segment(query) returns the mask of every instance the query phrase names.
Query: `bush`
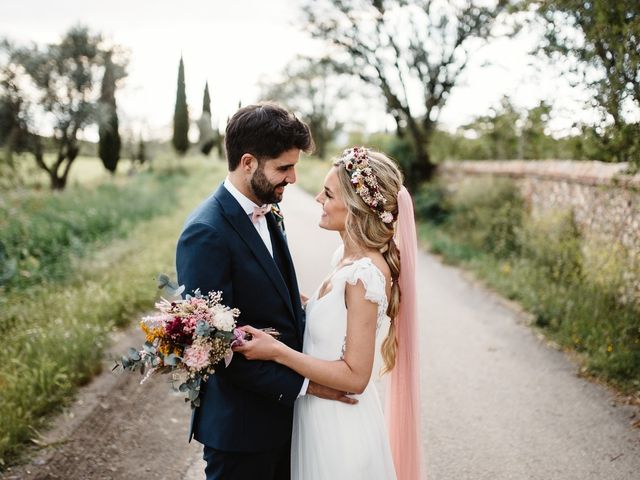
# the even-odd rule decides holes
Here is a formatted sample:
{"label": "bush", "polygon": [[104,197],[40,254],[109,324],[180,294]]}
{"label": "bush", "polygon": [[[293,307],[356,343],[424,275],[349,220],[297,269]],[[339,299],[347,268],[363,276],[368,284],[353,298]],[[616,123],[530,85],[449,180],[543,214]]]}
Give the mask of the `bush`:
{"label": "bush", "polygon": [[422,185],[414,196],[415,211],[416,217],[432,224],[438,225],[443,223],[447,219],[451,208],[448,204],[447,192],[441,184],[435,181],[431,181]]}
{"label": "bush", "polygon": [[461,187],[452,193],[450,202],[452,212],[446,224],[446,229],[455,236],[464,236],[464,242],[476,248],[505,258],[519,251],[518,233],[521,228],[525,212],[524,203],[516,186],[510,181],[502,179],[482,178],[464,182]]}
{"label": "bush", "polygon": [[582,270],[583,258],[581,247],[581,235],[576,225],[571,211],[560,212],[552,212],[538,218],[528,218],[523,227],[518,230],[518,242],[521,247],[522,256],[534,263],[544,276],[554,282],[563,282],[571,284],[578,284],[583,282]]}

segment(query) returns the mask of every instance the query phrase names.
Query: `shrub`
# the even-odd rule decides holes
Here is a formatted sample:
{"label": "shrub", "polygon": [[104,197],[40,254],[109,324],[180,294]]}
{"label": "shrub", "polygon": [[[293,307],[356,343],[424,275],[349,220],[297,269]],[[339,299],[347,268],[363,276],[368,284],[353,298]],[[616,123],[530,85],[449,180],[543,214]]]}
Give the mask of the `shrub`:
{"label": "shrub", "polygon": [[422,185],[414,196],[415,211],[416,217],[432,224],[438,225],[443,223],[447,219],[451,207],[448,204],[447,192],[442,184],[436,181],[432,181]]}
{"label": "shrub", "polygon": [[451,198],[451,208],[452,212],[446,225],[447,230],[455,236],[464,236],[464,242],[483,251],[487,251],[500,257],[507,257],[518,252],[519,248],[518,237],[518,232],[521,228],[525,212],[524,203],[515,184],[509,180],[488,178],[467,180],[457,190],[453,191]]}

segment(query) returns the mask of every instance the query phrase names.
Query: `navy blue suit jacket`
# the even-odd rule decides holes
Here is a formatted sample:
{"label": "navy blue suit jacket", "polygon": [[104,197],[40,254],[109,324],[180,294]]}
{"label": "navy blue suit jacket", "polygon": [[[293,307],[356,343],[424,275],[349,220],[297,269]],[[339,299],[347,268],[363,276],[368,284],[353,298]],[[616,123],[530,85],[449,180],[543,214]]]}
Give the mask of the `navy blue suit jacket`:
{"label": "navy blue suit jacket", "polygon": [[[185,285],[185,293],[192,293],[197,287],[204,295],[210,291],[223,291],[222,304],[241,310],[238,325],[249,324],[257,328],[272,327],[281,333],[280,340],[296,350],[301,350],[304,326],[304,317],[293,264],[285,240],[271,212],[266,215],[274,251],[287,271],[282,272],[267,249],[247,214],[222,184],[215,193],[207,199],[189,216],[177,245],[176,260],[179,285]],[[201,405],[193,411],[190,437],[210,447],[223,451],[252,452],[272,450],[280,447],[291,439],[293,406],[304,380],[299,374],[274,362],[246,360],[242,355],[236,354],[228,368],[220,367],[201,388]]]}

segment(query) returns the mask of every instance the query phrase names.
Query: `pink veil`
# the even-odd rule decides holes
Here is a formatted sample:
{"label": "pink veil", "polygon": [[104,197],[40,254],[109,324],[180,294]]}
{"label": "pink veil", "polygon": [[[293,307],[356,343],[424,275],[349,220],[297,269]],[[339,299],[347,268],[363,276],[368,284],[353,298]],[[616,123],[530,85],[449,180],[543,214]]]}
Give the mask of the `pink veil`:
{"label": "pink veil", "polygon": [[416,304],[416,274],[417,240],[412,199],[406,188],[402,187],[398,195],[398,206],[399,214],[397,222],[396,241],[400,252],[401,270],[398,281],[401,293],[401,302],[398,315],[395,321],[398,348],[395,367],[391,371],[387,388],[386,407],[386,418],[392,452],[398,480],[421,480],[422,455],[419,372],[419,333]]}

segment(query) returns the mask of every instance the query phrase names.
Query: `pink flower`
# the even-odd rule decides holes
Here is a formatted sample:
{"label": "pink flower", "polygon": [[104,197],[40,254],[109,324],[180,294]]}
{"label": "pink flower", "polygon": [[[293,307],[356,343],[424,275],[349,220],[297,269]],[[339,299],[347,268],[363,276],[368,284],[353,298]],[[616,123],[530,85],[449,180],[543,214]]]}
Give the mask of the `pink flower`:
{"label": "pink flower", "polygon": [[206,343],[197,342],[186,349],[184,354],[183,361],[187,366],[194,370],[200,370],[207,367],[209,364],[209,358],[211,350],[211,346]]}
{"label": "pink flower", "polygon": [[245,332],[239,329],[235,329],[233,330],[234,338],[236,338],[232,341],[231,346],[232,348],[236,346],[243,346],[245,342]]}

